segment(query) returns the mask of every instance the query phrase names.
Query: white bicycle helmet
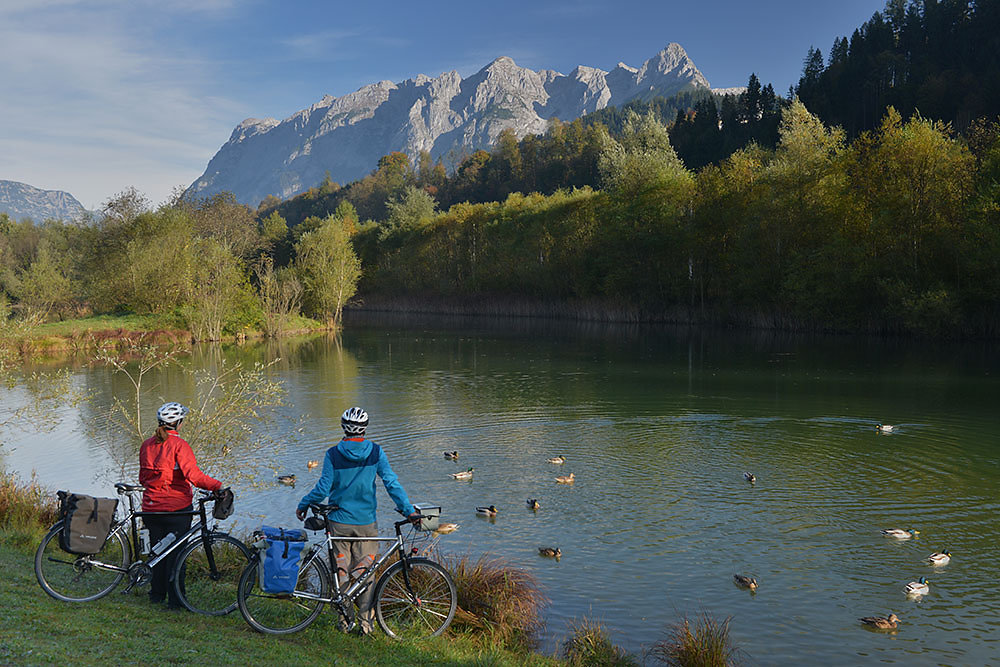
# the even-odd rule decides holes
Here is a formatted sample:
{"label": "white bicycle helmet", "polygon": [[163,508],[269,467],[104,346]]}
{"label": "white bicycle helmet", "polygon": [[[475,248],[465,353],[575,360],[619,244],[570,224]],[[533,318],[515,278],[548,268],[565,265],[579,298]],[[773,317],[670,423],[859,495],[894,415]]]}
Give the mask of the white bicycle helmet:
{"label": "white bicycle helmet", "polygon": [[189,409],[180,403],[174,402],[167,402],[160,407],[157,412],[157,418],[160,425],[171,425],[175,424],[185,417],[188,413]]}
{"label": "white bicycle helmet", "polygon": [[352,407],[345,411],[341,418],[342,427],[346,435],[358,435],[364,433],[369,422],[369,416],[361,407]]}

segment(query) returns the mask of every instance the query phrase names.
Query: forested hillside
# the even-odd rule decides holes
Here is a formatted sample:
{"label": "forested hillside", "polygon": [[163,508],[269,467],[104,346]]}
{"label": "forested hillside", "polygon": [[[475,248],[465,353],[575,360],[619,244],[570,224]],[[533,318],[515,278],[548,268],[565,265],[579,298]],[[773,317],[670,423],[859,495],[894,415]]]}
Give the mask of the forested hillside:
{"label": "forested hillside", "polygon": [[828,125],[840,125],[851,137],[877,126],[887,106],[894,106],[905,118],[918,112],[924,117],[949,122],[957,129],[964,130],[978,117],[995,118],[1000,112],[1000,2],[992,0],[888,0],[884,12],[877,13],[849,36],[836,39],[825,60],[821,49],[811,48],[805,59],[804,73],[796,88],[799,98]]}

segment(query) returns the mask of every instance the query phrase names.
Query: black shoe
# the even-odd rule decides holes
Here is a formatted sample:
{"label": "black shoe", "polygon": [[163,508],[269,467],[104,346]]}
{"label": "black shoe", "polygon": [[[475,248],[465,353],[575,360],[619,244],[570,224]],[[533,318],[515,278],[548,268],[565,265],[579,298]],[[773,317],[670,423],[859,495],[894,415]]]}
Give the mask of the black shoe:
{"label": "black shoe", "polygon": [[166,609],[169,611],[186,611],[186,607],[183,604],[171,602],[167,604]]}
{"label": "black shoe", "polygon": [[149,593],[148,598],[151,603],[156,604],[163,603],[167,597],[163,594],[159,594]]}

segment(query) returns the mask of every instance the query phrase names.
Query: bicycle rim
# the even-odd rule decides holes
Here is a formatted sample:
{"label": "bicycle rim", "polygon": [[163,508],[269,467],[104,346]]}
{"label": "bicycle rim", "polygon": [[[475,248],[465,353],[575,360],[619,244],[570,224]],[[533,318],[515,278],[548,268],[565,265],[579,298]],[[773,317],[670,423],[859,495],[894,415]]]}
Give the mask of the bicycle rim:
{"label": "bicycle rim", "polygon": [[322,610],[324,602],[300,596],[303,594],[325,598],[330,598],[329,577],[324,566],[316,559],[310,560],[300,571],[294,594],[273,594],[265,592],[259,587],[258,562],[255,558],[243,571],[240,579],[237,598],[240,612],[251,627],[258,631],[270,634],[289,634],[304,629],[316,619]]}
{"label": "bicycle rim", "polygon": [[451,577],[443,567],[434,562],[424,559],[411,559],[408,574],[409,586],[404,575],[404,564],[400,561],[390,567],[380,578],[375,591],[375,610],[378,623],[389,636],[401,640],[422,638],[440,635],[452,621],[457,603],[456,589]]}
{"label": "bicycle rim", "polygon": [[35,559],[35,572],[37,580],[45,592],[56,599],[73,602],[84,602],[98,599],[108,594],[124,577],[130,561],[130,554],[121,530],[112,533],[97,554],[81,556],[64,552],[59,545],[59,538],[63,524],[60,520],[53,526],[43,539],[36,552]]}
{"label": "bicycle rim", "polygon": [[[226,615],[237,608],[237,590],[241,574],[250,560],[250,551],[240,540],[224,534],[210,534],[207,541],[199,539],[187,546],[178,559],[174,575],[174,586],[180,600],[190,611],[210,615]],[[209,548],[215,565],[214,571],[211,566],[208,555]]]}

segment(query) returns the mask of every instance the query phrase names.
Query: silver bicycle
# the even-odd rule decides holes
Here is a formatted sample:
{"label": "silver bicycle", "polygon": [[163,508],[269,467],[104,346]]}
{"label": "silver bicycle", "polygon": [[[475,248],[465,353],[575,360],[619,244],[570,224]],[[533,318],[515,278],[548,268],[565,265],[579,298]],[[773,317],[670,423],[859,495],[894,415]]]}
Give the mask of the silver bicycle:
{"label": "silver bicycle", "polygon": [[[82,602],[96,600],[108,594],[127,577],[128,583],[125,592],[150,582],[153,567],[173,552],[180,549],[172,575],[173,584],[180,600],[186,608],[194,612],[211,615],[225,615],[236,609],[236,589],[240,574],[252,556],[249,548],[236,538],[218,531],[218,524],[209,527],[205,504],[219,498],[215,492],[203,492],[197,502],[198,509],[185,512],[144,512],[136,510],[137,495],[144,490],[142,486],[117,483],[115,487],[118,494],[128,498],[128,510],[124,518],[113,523],[108,537],[100,552],[90,555],[74,555],[62,550],[58,541],[64,525],[62,519],[52,526],[37,549],[35,557],[36,577],[44,592],[61,601]],[[188,515],[200,518],[188,532],[160,550],[147,561],[143,561],[139,535],[138,519],[146,515]]]}
{"label": "silver bicycle", "polygon": [[[293,593],[279,594],[265,592],[259,585],[259,558],[255,557],[242,573],[237,592],[238,607],[244,618],[255,630],[270,634],[290,634],[306,628],[317,618],[326,604],[332,605],[342,620],[342,627],[349,632],[357,624],[354,602],[373,584],[374,610],[377,622],[386,634],[396,639],[416,639],[440,635],[451,624],[457,605],[457,591],[451,576],[444,567],[422,555],[423,551],[414,546],[406,547],[412,537],[401,532],[403,527],[411,525],[409,520],[395,522],[395,537],[341,537],[333,534],[328,514],[338,509],[337,505],[309,504],[314,516],[307,519],[306,528],[325,530],[326,538],[324,545],[315,545],[303,554],[296,585]],[[360,576],[340,586],[327,563],[335,563],[334,540],[339,541],[375,541],[388,543],[370,567]],[[325,545],[328,560],[322,559]]]}

